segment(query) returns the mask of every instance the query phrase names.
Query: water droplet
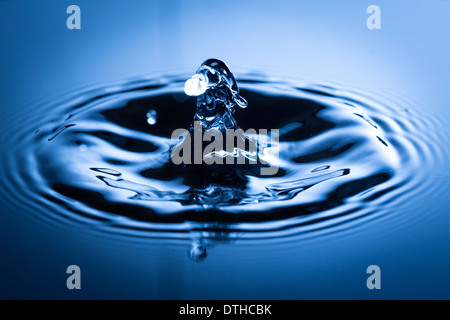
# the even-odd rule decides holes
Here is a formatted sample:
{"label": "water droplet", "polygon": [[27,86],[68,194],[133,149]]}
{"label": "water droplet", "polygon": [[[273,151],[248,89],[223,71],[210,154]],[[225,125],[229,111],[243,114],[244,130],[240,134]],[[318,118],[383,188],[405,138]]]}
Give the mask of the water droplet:
{"label": "water droplet", "polygon": [[82,152],[88,151],[87,150],[87,145],[86,144],[82,144],[79,146],[79,150]]}
{"label": "water droplet", "polygon": [[151,125],[153,125],[157,123],[157,112],[154,110],[149,110],[147,114],[146,113],[147,118],[147,122]]}
{"label": "water droplet", "polygon": [[195,74],[192,78],[188,79],[185,84],[185,93],[190,96],[198,96],[202,94],[206,91],[208,82],[204,75],[200,74]]}

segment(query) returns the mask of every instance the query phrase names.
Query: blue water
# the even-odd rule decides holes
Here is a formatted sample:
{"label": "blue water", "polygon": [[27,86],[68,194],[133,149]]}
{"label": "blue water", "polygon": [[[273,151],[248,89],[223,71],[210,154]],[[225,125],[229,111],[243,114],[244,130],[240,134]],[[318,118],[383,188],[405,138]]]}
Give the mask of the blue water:
{"label": "blue water", "polygon": [[[81,30],[66,30],[65,4],[6,1],[0,3],[0,32],[3,42],[9,44],[2,54],[0,110],[2,152],[1,233],[2,272],[0,298],[71,298],[230,299],[449,298],[449,178],[446,167],[449,151],[447,74],[450,70],[448,37],[450,3],[446,1],[376,2],[382,8],[382,30],[368,30],[365,26],[367,4],[356,1],[336,1],[260,3],[250,1],[239,4],[239,10],[232,10],[233,4],[171,1],[120,3],[78,1],[83,17]],[[204,59],[218,56],[231,67],[247,108],[234,111],[235,122],[242,128],[280,128],[280,171],[271,178],[247,173],[239,178],[187,170],[170,164],[169,155],[175,142],[169,138],[175,128],[189,128],[195,115],[196,99],[184,94],[184,85]],[[66,288],[66,267],[76,263],[82,270],[82,290],[72,292]],[[367,267],[374,264],[381,267],[382,290],[367,290]],[[232,22],[222,26],[214,23],[218,11]]]}

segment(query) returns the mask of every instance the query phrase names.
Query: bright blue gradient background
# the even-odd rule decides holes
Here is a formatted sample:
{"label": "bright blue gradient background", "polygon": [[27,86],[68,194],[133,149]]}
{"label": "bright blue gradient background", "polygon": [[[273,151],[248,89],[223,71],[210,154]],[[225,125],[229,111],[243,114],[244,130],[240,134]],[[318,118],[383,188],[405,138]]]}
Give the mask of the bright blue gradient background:
{"label": "bright blue gradient background", "polygon": [[[48,0],[34,1],[0,0],[0,125],[7,128],[9,120],[57,97],[85,88],[116,83],[130,78],[151,77],[166,73],[191,73],[205,59],[215,57],[224,60],[237,75],[250,71],[321,81],[329,81],[371,90],[413,96],[427,112],[448,121],[450,117],[449,75],[450,71],[450,1],[439,0],[415,1],[360,0],[274,1],[188,1]],[[127,243],[115,236],[100,238],[89,233],[89,225],[40,225],[28,220],[24,212],[0,203],[0,298],[65,298],[224,299],[383,299],[450,298],[450,202],[450,182],[448,168],[434,168],[430,175],[442,191],[432,199],[413,199],[399,215],[409,215],[409,211],[424,215],[419,223],[407,224],[400,228],[390,228],[390,219],[383,219],[365,228],[300,243],[263,243],[259,246],[226,244],[218,245],[203,263],[195,263],[187,259],[185,246],[167,241],[141,242],[137,239]],[[372,292],[366,288],[366,267],[372,264],[380,265],[382,272],[382,290]],[[78,264],[82,271],[82,291],[66,290],[66,266]],[[366,8],[372,4],[380,5],[382,14],[382,30],[366,29]],[[82,30],[68,30],[66,8],[72,4],[81,6]],[[450,129],[440,134],[448,138]]]}

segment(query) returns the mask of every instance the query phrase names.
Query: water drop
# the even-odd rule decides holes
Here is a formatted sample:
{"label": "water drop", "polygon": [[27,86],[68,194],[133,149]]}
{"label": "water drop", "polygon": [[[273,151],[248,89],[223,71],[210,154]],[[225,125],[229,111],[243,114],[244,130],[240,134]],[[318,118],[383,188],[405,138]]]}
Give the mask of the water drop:
{"label": "water drop", "polygon": [[185,84],[185,93],[190,96],[198,96],[202,94],[206,91],[208,82],[204,75],[200,74],[195,74],[192,78],[188,79]]}
{"label": "water drop", "polygon": [[147,122],[151,125],[155,125],[157,122],[157,112],[155,110],[151,110],[146,114],[147,118]]}

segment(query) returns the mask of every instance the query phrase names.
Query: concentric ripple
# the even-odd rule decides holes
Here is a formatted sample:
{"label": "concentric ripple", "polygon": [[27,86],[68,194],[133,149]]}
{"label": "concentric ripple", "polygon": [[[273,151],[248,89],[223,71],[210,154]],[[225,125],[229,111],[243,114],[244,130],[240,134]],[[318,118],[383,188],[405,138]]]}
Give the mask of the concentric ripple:
{"label": "concentric ripple", "polygon": [[[170,162],[170,149],[176,143],[169,138],[175,129],[188,127],[195,111],[195,100],[185,95],[183,89],[186,77],[177,76],[129,82],[118,86],[97,89],[82,93],[61,103],[38,106],[42,110],[48,110],[48,117],[28,115],[28,122],[23,120],[21,130],[9,138],[10,150],[7,159],[10,169],[5,177],[8,191],[15,202],[37,207],[35,218],[47,221],[84,222],[104,230],[133,236],[192,237],[194,231],[199,237],[252,239],[285,237],[290,234],[330,231],[383,215],[386,208],[428,187],[420,170],[421,165],[439,157],[425,133],[431,121],[409,109],[408,103],[395,98],[387,99],[337,86],[278,81],[258,76],[244,77],[238,80],[242,95],[248,102],[249,107],[235,113],[239,126],[244,129],[280,129],[280,171],[274,176],[263,177],[247,175],[244,183],[231,180],[226,176],[205,179],[200,170],[193,174]],[[203,252],[197,242],[195,251]]]}

